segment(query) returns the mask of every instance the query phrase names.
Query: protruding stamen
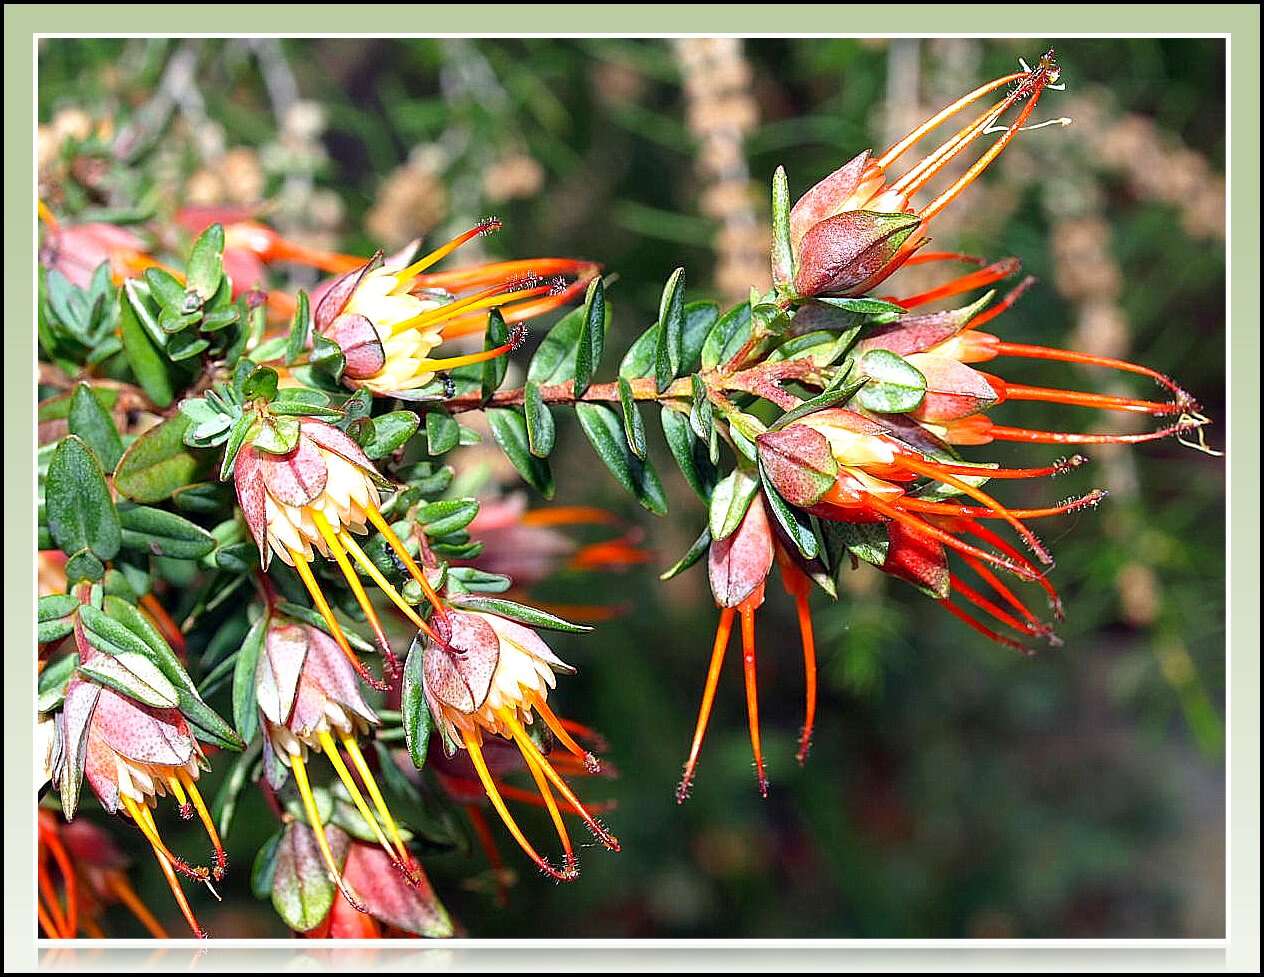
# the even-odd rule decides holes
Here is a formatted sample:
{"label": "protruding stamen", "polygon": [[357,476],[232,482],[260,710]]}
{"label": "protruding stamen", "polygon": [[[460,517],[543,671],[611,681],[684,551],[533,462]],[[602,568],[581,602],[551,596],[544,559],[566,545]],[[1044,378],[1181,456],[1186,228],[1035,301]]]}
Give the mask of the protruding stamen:
{"label": "protruding stamen", "polygon": [[429,625],[403,597],[359,546],[350,533],[344,530],[339,535],[339,540],[356,561],[375,583],[420,631],[424,632],[435,641],[441,643],[439,637]]}
{"label": "protruding stamen", "polygon": [[367,909],[342,876],[332,853],[308,777],[304,760],[300,754],[294,754],[290,756],[291,766],[308,821],[308,825],[314,836],[327,870],[331,878],[349,904],[360,913],[367,914]]}
{"label": "protruding stamen", "polygon": [[963,561],[1002,598],[1007,604],[1021,615],[1029,625],[1050,638],[1052,630],[1034,615],[1010,589],[994,573],[975,558],[967,556],[962,556]]}
{"label": "protruding stamen", "polygon": [[311,514],[315,525],[352,591],[374,634],[384,658],[384,669],[388,675],[397,670],[398,662],[381,624],[379,618],[338,537],[322,512],[313,509]]}
{"label": "protruding stamen", "polygon": [[180,817],[184,820],[190,820],[195,814],[193,806],[189,802],[182,785],[177,777],[173,775],[166,778],[166,782],[178,804]]}
{"label": "protruding stamen", "polygon": [[212,844],[216,863],[212,875],[217,880],[222,879],[226,873],[227,857],[212,816],[199,791],[194,780],[188,772],[182,769],[176,774],[183,784]]}
{"label": "protruding stamen", "polygon": [[1028,275],[995,304],[974,317],[966,326],[966,330],[974,330],[989,322],[1016,304],[1025,292],[1036,283],[1037,279],[1033,275]]}
{"label": "protruding stamen", "polygon": [[1033,565],[1020,553],[1005,540],[990,529],[969,518],[958,518],[955,523],[965,532],[993,546],[1001,553],[1025,566],[1032,572],[1034,581],[1046,592],[1052,612],[1057,620],[1062,620],[1064,616],[1062,601],[1056,589],[1046,575],[1038,573]]}
{"label": "protruding stamen", "polygon": [[1014,99],[1028,97],[1028,102],[1007,129],[971,167],[949,187],[939,194],[931,203],[920,209],[919,213],[923,220],[923,226],[944,209],[980,175],[1005,149],[1009,143],[1026,124],[1040,99],[1043,90],[1056,74],[1057,69],[1050,55],[1046,55],[1006,102],[1011,104]]}
{"label": "protruding stamen", "polygon": [[697,722],[689,756],[685,765],[683,777],[675,792],[678,805],[688,797],[713,704],[722,664],[728,645],[735,613],[735,608],[723,608],[721,611]]}
{"label": "protruding stamen", "polygon": [[947,611],[990,640],[1029,655],[1034,653],[1033,649],[988,627],[947,598],[938,601]]}
{"label": "protruding stamen", "polygon": [[528,298],[551,292],[554,286],[550,284],[537,284],[533,278],[523,282],[505,282],[488,288],[469,296],[423,312],[410,319],[399,322],[391,327],[392,334],[398,334],[407,329],[429,329],[456,317],[506,305],[524,298]]}
{"label": "protruding stamen", "polygon": [[317,735],[323,751],[330,762],[360,815],[390,859],[394,862],[398,861],[398,856],[387,839],[377,819],[369,808],[359,788],[338,751],[337,746],[328,730],[322,730]]}
{"label": "protruding stamen", "polygon": [[986,267],[959,277],[928,291],[906,298],[897,298],[893,300],[906,309],[910,309],[959,294],[988,286],[1013,275],[1021,268],[1021,263],[1016,258],[1006,258],[991,264]]}
{"label": "protruding stamen", "polygon": [[1134,413],[1142,413],[1154,416],[1163,416],[1185,412],[1188,404],[1158,402],[1110,395],[1009,383],[989,374],[983,374],[1004,401],[1034,401]]}
{"label": "protruding stamen", "polygon": [[[56,863],[62,876],[65,892],[65,931],[68,937],[73,938],[79,930],[77,875],[70,859],[55,830],[40,830],[39,839],[46,847]],[[56,901],[54,893],[52,901],[55,907]],[[43,878],[42,872],[40,881],[42,886]]]}
{"label": "protruding stamen", "polygon": [[374,678],[367,668],[352,649],[347,638],[336,618],[332,609],[319,586],[305,556],[300,552],[292,548],[288,548],[295,568],[306,587],[323,619],[330,629],[330,633],[356,671],[368,684],[380,690],[385,690],[387,685]]}
{"label": "protruding stamen", "polygon": [[536,746],[512,711],[503,707],[495,711],[497,716],[507,725],[524,756],[528,756],[538,764],[548,779],[566,801],[574,807],[592,832],[602,844],[610,850],[616,852],[620,851],[620,844],[616,836],[612,834],[587,811],[565,781],[553,768]]}
{"label": "protruding stamen", "polygon": [[809,599],[811,583],[806,574],[788,557],[782,557],[782,551],[778,549],[783,588],[794,598],[801,640],[805,671],[805,716],[796,757],[797,762],[801,765],[805,763],[810,748],[814,727],[817,693],[817,672],[814,634]]}
{"label": "protruding stamen", "polygon": [[758,714],[755,631],[754,626],[754,618],[757,605],[749,596],[739,607],[743,648],[743,661],[749,731],[757,778],[758,789],[762,797],[768,797],[768,782],[762,752]]}
{"label": "protruding stamen", "polygon": [[417,260],[396,274],[399,284],[392,290],[396,293],[406,291],[414,284],[414,280],[421,272],[442,260],[465,244],[475,238],[499,229],[502,223],[494,218],[488,218]]}
{"label": "protruding stamen", "polygon": [[973,476],[982,476],[992,479],[1020,479],[1044,477],[1055,477],[1085,464],[1088,460],[1085,456],[1077,454],[1059,460],[1050,466],[1027,468],[1000,468],[935,461],[935,467],[943,471],[958,475]]}
{"label": "protruding stamen", "polygon": [[958,593],[968,601],[1005,625],[1019,632],[1033,636],[1044,636],[1048,629],[1042,628],[1030,622],[1018,619],[962,580],[953,572],[949,576],[953,593]]}
{"label": "protruding stamen", "polygon": [[401,859],[411,872],[417,871],[413,859],[405,844],[397,824],[385,802],[384,798],[354,736],[345,734],[339,737],[342,744],[371,797],[381,820],[394,843]]}
{"label": "protruding stamen", "polygon": [[544,858],[535,849],[528,841],[507,807],[487,767],[480,745],[470,731],[462,729],[461,734],[465,745],[484,790],[497,813],[523,852],[545,873],[559,882],[572,880],[572,878],[557,870]]}
{"label": "protruding stamen", "polygon": [[1043,431],[994,425],[987,430],[993,440],[1033,443],[1065,445],[1110,444],[1139,444],[1189,432],[1205,425],[1206,420],[1188,419],[1183,418],[1177,423],[1149,432],[1133,434],[1098,434]]}
{"label": "protruding stamen", "polygon": [[923,252],[912,257],[906,261],[906,266],[912,266],[924,264],[943,262],[958,262],[981,266],[987,263],[985,258],[958,252]]}
{"label": "protruding stamen", "polygon": [[[1146,377],[1154,381],[1171,393],[1179,404],[1191,408],[1196,406],[1194,399],[1172,379],[1153,369],[1121,359],[1093,355],[1070,350],[996,340],[989,343],[989,349],[996,355],[1006,355],[1023,358],[1072,363],[1079,365],[1103,367]],[[970,322],[970,328],[977,328],[980,316]]]}
{"label": "protruding stamen", "polygon": [[889,166],[901,155],[922,138],[941,125],[948,119],[985,96],[1013,82],[1024,78],[1028,72],[1024,71],[1010,74],[993,80],[964,95],[924,122],[887,150],[883,154],[876,162],[877,166],[884,169]]}
{"label": "protruding stamen", "polygon": [[1061,515],[1099,504],[1109,494],[1104,490],[1096,489],[1084,495],[1070,499],[1060,505],[1049,507],[1005,510],[1005,515],[990,508],[981,508],[949,502],[934,502],[904,497],[899,504],[914,511],[946,516],[976,519],[991,519],[1006,518],[1006,515],[1024,519],[1043,518]]}
{"label": "protruding stamen", "polygon": [[[913,513],[889,504],[875,496],[868,495],[865,503],[881,514],[933,539],[958,552],[972,555],[986,562],[1006,570],[1023,579],[1035,579],[1040,574],[1030,567],[971,545],[946,532],[939,529]],[[903,498],[899,501],[901,506],[914,501]]]}
{"label": "protruding stamen", "polygon": [[370,505],[367,510],[368,518],[386,540],[398,557],[421,588],[427,599],[431,604],[435,614],[445,619],[448,611],[422,569],[408,552],[405,546],[376,507]]}
{"label": "protruding stamen", "polygon": [[156,858],[180,910],[193,933],[198,939],[204,939],[209,936],[200,926],[188,902],[173,868],[172,862],[159,851],[155,850]]}
{"label": "protruding stamen", "polygon": [[114,871],[108,876],[107,885],[110,890],[152,936],[157,939],[169,939],[168,933],[136,893],[122,871]]}
{"label": "protruding stamen", "polygon": [[543,697],[538,696],[533,699],[534,709],[564,748],[583,762],[588,773],[595,775],[600,773],[600,763],[594,754],[580,746],[572,737],[561,720],[555,715]]}
{"label": "protruding stamen", "polygon": [[932,463],[924,463],[918,459],[902,456],[899,462],[905,467],[918,474],[950,486],[978,501],[1010,524],[1041,562],[1049,565],[1053,562],[1052,557],[1030,529],[1024,525],[1014,514],[981,489]]}
{"label": "protruding stamen", "polygon": [[124,794],[119,796],[125,809],[154,849],[156,853],[167,859],[177,871],[196,881],[205,882],[210,878],[210,870],[201,866],[192,866],[172,853],[167,847],[159,835],[151,813],[146,806],[140,805],[130,797]]}
{"label": "protruding stamen", "polygon": [[449,370],[498,358],[514,351],[521,345],[526,336],[526,328],[518,327],[512,331],[506,343],[488,350],[452,357],[419,360],[416,365],[417,369],[426,371]]}
{"label": "protruding stamen", "polygon": [[578,876],[578,867],[570,837],[547,779],[543,771],[531,756],[524,753],[523,757],[553,823],[563,850],[563,873],[573,877]]}

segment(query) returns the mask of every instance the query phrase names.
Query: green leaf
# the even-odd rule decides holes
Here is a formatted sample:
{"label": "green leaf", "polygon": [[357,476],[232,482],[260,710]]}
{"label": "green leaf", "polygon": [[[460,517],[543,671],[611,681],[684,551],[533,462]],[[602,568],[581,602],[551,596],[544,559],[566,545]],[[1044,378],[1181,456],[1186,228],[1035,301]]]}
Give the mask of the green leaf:
{"label": "green leaf", "polygon": [[320,333],[312,333],[312,349],[309,355],[308,362],[314,371],[327,377],[335,384],[340,383],[346,364],[345,356],[337,343]]}
{"label": "green leaf", "polygon": [[582,327],[577,341],[575,374],[573,391],[576,399],[580,398],[588,388],[600,362],[603,351],[607,324],[606,306],[602,279],[599,275],[588,286],[583,312]]}
{"label": "green leaf", "polygon": [[235,659],[232,690],[233,724],[243,741],[250,742],[259,730],[259,712],[256,695],[256,672],[259,659],[263,649],[270,617],[265,613],[252,626],[244,639]]}
{"label": "green leaf", "polygon": [[401,698],[402,725],[404,730],[406,747],[415,767],[420,770],[425,764],[429,740],[434,727],[434,723],[425,699],[423,684],[423,672],[424,642],[419,634],[412,642],[405,662],[402,679]]}
{"label": "green leaf", "polygon": [[72,653],[47,666],[39,674],[37,690],[37,713],[49,713],[56,709],[64,700],[66,688],[74,674],[75,670],[79,663],[78,653]]}
{"label": "green leaf", "polygon": [[[337,890],[334,882],[324,864],[318,848],[314,829],[296,822],[288,825],[278,846],[275,858],[271,893],[273,906],[289,928],[304,933],[318,926],[330,912]],[[337,864],[344,862],[348,846],[348,836],[340,829],[326,824],[325,832]]]}
{"label": "green leaf", "polygon": [[704,342],[701,357],[702,369],[713,370],[725,363],[735,355],[749,337],[752,324],[752,310],[749,302],[744,302],[729,310],[715,322]]}
{"label": "green leaf", "polygon": [[719,316],[719,309],[717,303],[705,301],[690,302],[684,306],[684,323],[681,348],[680,376],[698,371],[701,367],[702,349]]}
{"label": "green leaf", "polygon": [[684,323],[684,268],[677,268],[668,279],[660,300],[659,319],[659,329],[655,354],[655,368],[656,386],[659,393],[664,393],[678,375],[681,366]]}
{"label": "green leaf", "polygon": [[618,377],[618,387],[625,438],[632,453],[640,460],[646,459],[647,448],[644,424],[629,381],[624,377]]}
{"label": "green leaf", "polygon": [[186,281],[187,287],[204,303],[211,299],[219,288],[223,275],[222,259],[225,241],[224,228],[217,223],[206,228],[194,243],[189,260]]}
{"label": "green leaf", "polygon": [[113,471],[123,452],[122,440],[109,411],[86,381],[78,383],[71,398],[68,419],[69,432],[80,437],[93,451],[107,473]]}
{"label": "green leaf", "polygon": [[78,670],[81,675],[147,706],[163,709],[177,708],[179,700],[176,690],[151,660],[143,655],[130,652],[119,652],[113,655],[100,655],[80,664]]}
{"label": "green leaf", "polygon": [[87,444],[76,435],[70,435],[59,443],[53,454],[45,481],[45,504],[49,529],[55,543],[69,556],[86,548],[101,560],[109,560],[117,554],[122,542],[122,534],[117,513],[101,466]]}
{"label": "green leaf", "polygon": [[292,319],[284,356],[284,361],[287,366],[292,365],[300,359],[307,349],[310,326],[310,305],[308,296],[305,290],[300,289],[297,294],[297,301],[295,313]]}
{"label": "green leaf", "polygon": [[925,397],[927,384],[925,376],[904,358],[888,350],[873,349],[860,358],[857,369],[859,374],[870,379],[856,394],[857,401],[867,410],[884,413],[905,413],[916,409]]}
{"label": "green leaf", "polygon": [[257,450],[276,455],[287,455],[297,447],[301,425],[300,419],[295,417],[278,417],[269,415],[264,417],[261,425],[252,442],[252,446]]}
{"label": "green leaf", "polygon": [[74,625],[74,615],[80,605],[80,601],[68,593],[40,596],[37,607],[37,640],[40,645],[60,640],[72,633]]}
{"label": "green leaf", "polygon": [[473,595],[463,595],[453,599],[453,603],[461,609],[488,613],[522,623],[534,628],[538,628],[569,633],[584,633],[592,631],[591,627],[574,624],[540,609],[499,598]]}
{"label": "green leaf", "polygon": [[624,436],[620,419],[613,410],[602,404],[582,402],[576,404],[576,413],[582,429],[598,455],[619,483],[634,496],[642,507],[660,516],[667,512],[667,502],[660,480],[650,463],[637,458],[632,452]]}
{"label": "green leaf", "polygon": [[216,542],[210,533],[183,517],[163,510],[143,506],[125,505],[117,509],[122,529],[122,545],[126,548],[143,551],[151,555],[190,560],[201,559],[215,548]]}
{"label": "green leaf", "polygon": [[270,898],[274,884],[277,855],[285,829],[278,830],[267,839],[257,853],[252,864],[250,883],[252,894],[259,900]]}
{"label": "green leaf", "polygon": [[218,478],[222,481],[227,481],[232,474],[237,456],[241,448],[257,421],[257,416],[252,413],[239,415],[230,428],[224,446],[224,452]]}
{"label": "green leaf", "polygon": [[276,370],[267,366],[258,366],[246,378],[242,384],[241,389],[242,396],[246,401],[259,399],[270,402],[276,398],[279,388],[279,376]]}
{"label": "green leaf", "polygon": [[133,291],[134,280],[129,280],[124,287],[128,300],[120,303],[119,326],[124,356],[137,382],[157,407],[166,408],[172,404],[175,397],[174,388],[165,358],[160,351],[162,347],[142,324],[137,311],[137,304],[143,305],[143,301]]}
{"label": "green leaf", "polygon": [[704,527],[701,533],[689,549],[672,567],[660,574],[659,579],[665,581],[673,578],[696,564],[707,552],[712,540],[709,528]]}
{"label": "green leaf", "polygon": [[815,412],[849,400],[869,381],[863,377],[850,383],[829,389],[788,411],[769,426],[769,431],[774,432],[782,429],[803,417]]}
{"label": "green leaf", "polygon": [[187,449],[183,439],[190,426],[190,420],[183,414],[177,414],[145,432],[126,449],[113,475],[115,487],[123,497],[139,503],[152,503],[166,499],[179,489],[198,481],[207,466],[208,455],[196,456]]}
{"label": "green leaf", "polygon": [[89,580],[95,582],[101,580],[105,572],[104,564],[89,549],[85,548],[69,556],[64,567],[64,572],[69,581]]}
{"label": "green leaf", "polygon": [[889,545],[889,534],[883,523],[852,523],[840,522],[830,524],[834,531],[838,533],[847,549],[857,558],[880,568],[885,564]]}
{"label": "green leaf", "polygon": [[788,180],[784,167],[778,166],[774,173],[772,185],[772,269],[774,282],[780,284],[791,281],[794,276],[793,252],[790,231],[790,217],[791,205],[789,195]]}
{"label": "green leaf", "polygon": [[765,499],[767,500],[777,522],[787,537],[793,541],[802,556],[807,560],[814,560],[819,553],[818,541],[806,516],[799,513],[789,505],[773,486],[767,475],[761,459],[759,473]]}
{"label": "green leaf", "polygon": [[414,412],[401,410],[383,414],[373,418],[372,436],[368,444],[364,446],[365,453],[372,459],[380,459],[388,456],[401,449],[416,433],[420,425],[420,419]]}
{"label": "green leaf", "polygon": [[494,438],[501,449],[525,481],[546,498],[552,498],[555,490],[553,476],[547,460],[535,457],[529,450],[526,422],[522,414],[510,408],[491,408],[486,411],[486,416]]}
{"label": "green leaf", "polygon": [[547,458],[553,449],[556,439],[555,424],[551,411],[542,399],[538,384],[528,379],[524,389],[523,415],[525,420],[528,448],[531,454],[537,458]]}
{"label": "green leaf", "polygon": [[890,321],[903,315],[908,311],[903,306],[877,299],[861,297],[844,298],[818,297],[813,300],[845,311],[869,317],[874,317],[873,321],[879,322]]}
{"label": "green leaf", "polygon": [[710,500],[708,525],[713,540],[724,539],[737,529],[759,488],[759,483],[739,468],[731,472],[716,485]]}
{"label": "green leaf", "polygon": [[479,504],[477,500],[472,498],[440,500],[420,506],[417,511],[416,518],[428,536],[441,537],[456,533],[468,526],[478,514]]}
{"label": "green leaf", "polygon": [[573,310],[556,323],[541,342],[529,364],[527,379],[544,386],[575,379],[579,337],[585,321],[585,309],[581,307]]}
{"label": "green leaf", "polygon": [[427,450],[432,456],[439,456],[456,447],[460,437],[460,428],[456,420],[446,413],[437,410],[426,413],[426,428]]}
{"label": "green leaf", "polygon": [[[484,401],[489,400],[504,380],[508,367],[508,356],[499,356],[481,363],[481,394]],[[489,313],[484,342],[484,352],[498,348],[507,343],[509,334],[508,328],[499,309],[494,309]]]}
{"label": "green leaf", "polygon": [[665,440],[686,481],[696,494],[705,502],[709,500],[715,483],[715,470],[708,457],[705,446],[698,440],[691,427],[688,417],[664,404],[661,411],[661,421]]}

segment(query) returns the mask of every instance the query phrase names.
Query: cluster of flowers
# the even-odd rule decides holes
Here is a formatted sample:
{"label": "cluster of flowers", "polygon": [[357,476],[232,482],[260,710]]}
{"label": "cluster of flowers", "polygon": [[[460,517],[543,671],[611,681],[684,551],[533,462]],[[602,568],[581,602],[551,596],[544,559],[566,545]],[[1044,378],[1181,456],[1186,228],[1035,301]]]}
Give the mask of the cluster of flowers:
{"label": "cluster of flowers", "polygon": [[[816,711],[816,665],[809,597],[814,581],[828,587],[840,563],[819,540],[917,586],[977,632],[1015,648],[1055,639],[1053,630],[1001,576],[1039,585],[1060,617],[1058,595],[1042,570],[1052,559],[1027,522],[1095,505],[1105,494],[1097,491],[1045,509],[1009,509],[981,487],[988,481],[1054,476],[1084,462],[1078,454],[1026,469],[962,459],[957,448],[1007,441],[1054,446],[1138,442],[1193,430],[1206,423],[1189,395],[1156,371],[1132,364],[1004,340],[980,328],[1017,301],[1029,279],[993,305],[991,293],[961,309],[920,313],[919,307],[996,283],[1018,270],[1016,261],[996,262],[920,295],[873,298],[873,292],[902,266],[974,258],[926,250],[928,224],[983,172],[1022,129],[1059,72],[1051,56],[961,97],[878,157],[863,152],[788,206],[783,173],[774,184],[773,289],[750,303],[757,316],[716,365],[680,380],[620,382],[618,400],[657,399],[708,435],[733,447],[734,471],[711,490],[711,533],[702,549],[720,616],[695,734],[677,795],[682,802],[690,789],[733,626],[740,620],[750,733],[760,791],[768,790],[758,720],[755,616],[774,563],[797,608],[806,674],[806,715],[797,757],[806,759]],[[248,708],[234,710],[241,741],[256,732],[264,790],[287,826],[285,857],[320,865],[338,894],[303,930],[317,936],[453,932],[380,782],[427,762],[449,796],[468,808],[480,838],[491,839],[479,806],[486,800],[531,862],[557,882],[576,879],[579,865],[564,815],[576,816],[612,852],[620,844],[567,780],[599,773],[593,731],[557,716],[548,702],[558,674],[570,673],[532,624],[559,620],[540,610],[470,595],[407,513],[419,500],[382,471],[325,400],[313,398],[292,355],[261,356],[266,338],[255,337],[244,383],[238,363],[215,364],[208,387],[235,371],[234,394],[214,395],[229,417],[206,444],[224,445],[221,476],[234,482],[237,511],[259,557],[255,578],[263,606],[255,656],[247,665]],[[586,291],[598,267],[565,259],[499,262],[435,274],[430,266],[498,224],[487,220],[424,257],[360,258],[298,249],[255,220],[229,222],[218,257],[245,306],[295,318],[302,348],[333,350],[344,392],[456,409],[446,372],[494,362],[518,346],[521,329],[488,335],[482,352],[433,356],[440,344],[483,331],[490,311],[502,330],[559,307]],[[129,818],[149,843],[193,932],[202,933],[178,877],[211,886],[228,868],[216,821],[196,785],[210,763],[198,741],[214,724],[175,657],[160,659],[165,678],[131,657],[127,682],[101,613],[101,588],[71,579],[76,665],[45,710],[47,772],[70,819],[82,776],[108,812]],[[155,935],[163,932],[126,883],[121,857],[77,821],[66,827],[41,814],[41,925],[49,937],[95,932],[94,907],[121,900]],[[554,534],[558,523],[609,521],[603,513],[573,508],[527,512],[513,502],[486,507],[469,529],[489,539],[481,567],[508,560],[519,585],[564,552],[574,567],[626,565],[645,559],[633,542],[615,539],[575,553]],[[113,229],[61,226],[46,212],[45,263],[87,283],[101,261],[120,283],[148,271],[186,280],[150,256],[139,238]],[[1005,356],[1114,368],[1157,380],[1169,399],[1156,401],[1013,384],[975,367]],[[1163,419],[1146,434],[1081,434],[1002,426],[991,409],[1018,399],[1139,413]],[[152,810],[169,793],[183,816],[201,819],[214,852],[210,866],[193,865],[165,845]],[[318,291],[308,326],[305,298],[258,291],[267,264],[300,260],[336,275]],[[518,825],[508,801],[541,805],[557,831],[561,857],[545,858]],[[1007,88],[1004,94],[898,177],[895,166],[916,143],[964,110]],[[362,683],[403,713],[408,750],[362,750],[389,710],[369,705]],[[981,138],[1002,134],[945,189],[920,206],[914,197]],[[917,396],[907,405],[882,400],[883,363],[916,378]],[[350,814],[331,814],[329,794],[314,786],[311,765],[317,754],[327,759]],[[789,352],[789,342],[819,334],[851,336],[824,359]],[[296,573],[313,609],[299,608],[277,595],[278,563]],[[180,629],[157,607],[142,604],[164,649],[180,643]],[[403,664],[390,635],[402,627],[413,637]],[[182,220],[198,230],[222,215],[189,212]],[[515,771],[529,775],[534,794],[505,781]],[[381,678],[362,659],[367,649],[381,655]],[[371,643],[344,621],[363,618]],[[970,583],[951,567],[950,557],[974,574]],[[1012,542],[988,526],[998,522],[1015,534]],[[278,801],[292,783],[297,805]],[[234,745],[230,729],[215,745]]]}

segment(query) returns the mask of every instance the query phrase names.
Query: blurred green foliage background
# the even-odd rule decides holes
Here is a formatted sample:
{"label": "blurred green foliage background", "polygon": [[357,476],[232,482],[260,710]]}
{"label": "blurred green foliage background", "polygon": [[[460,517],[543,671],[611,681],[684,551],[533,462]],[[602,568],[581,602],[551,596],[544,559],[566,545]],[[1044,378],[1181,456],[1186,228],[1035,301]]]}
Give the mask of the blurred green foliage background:
{"label": "blurred green foliage background", "polygon": [[[297,239],[366,253],[422,235],[438,241],[488,212],[505,218],[505,230],[481,243],[486,257],[555,254],[596,259],[619,278],[607,293],[616,311],[608,348],[619,353],[654,317],[662,282],[677,264],[687,267],[689,297],[734,300],[766,281],[767,184],[776,164],[786,164],[795,195],[865,147],[880,148],[960,93],[1056,45],[1068,91],[1044,99],[1037,117],[1070,116],[1073,125],[1028,133],[935,227],[936,246],[1021,260],[1041,281],[996,327],[1005,337],[1131,358],[1173,374],[1224,424],[1224,43],[1217,40],[683,40],[44,40],[40,47],[41,193],[61,216],[160,221],[182,203],[269,204],[268,220]],[[656,562],[618,575],[567,575],[535,589],[539,600],[619,606],[623,615],[557,650],[581,672],[558,689],[559,708],[605,733],[619,779],[585,784],[587,796],[618,801],[609,818],[625,844],[618,857],[590,849],[578,884],[559,888],[525,870],[504,909],[489,898],[480,854],[440,856],[426,863],[440,893],[471,935],[547,937],[1222,937],[1224,930],[1224,475],[1222,462],[1169,441],[1129,450],[1089,450],[1094,462],[1056,482],[1008,486],[1001,498],[1022,505],[1106,486],[1113,495],[1102,508],[1044,524],[1068,610],[1063,647],[1027,660],[986,642],[911,589],[863,567],[848,576],[837,604],[816,600],[823,687],[816,747],[803,770],[792,759],[802,714],[802,673],[792,606],[775,585],[759,617],[761,706],[773,791],[765,802],[755,793],[738,666],[730,659],[692,798],[679,808],[672,795],[694,722],[715,616],[700,569],[665,585],[654,578],[692,542],[704,513],[676,477],[669,519],[652,522],[595,469],[587,445],[571,423],[554,457],[560,501],[603,504],[642,524]],[[198,909],[217,936],[282,936],[280,920],[249,895],[247,858],[273,825],[257,797],[238,816],[223,904]],[[1120,419],[1017,403],[1000,409],[1001,423],[1074,430]],[[1019,363],[997,369],[1011,379],[1084,389],[1114,389],[1103,373]],[[176,919],[153,861],[138,854],[136,879],[152,905]],[[1001,448],[988,456],[1038,465],[1055,450]],[[171,823],[174,846],[201,844]],[[83,149],[110,145],[108,162]],[[108,931],[131,933],[123,914]],[[511,864],[525,865],[501,834]]]}

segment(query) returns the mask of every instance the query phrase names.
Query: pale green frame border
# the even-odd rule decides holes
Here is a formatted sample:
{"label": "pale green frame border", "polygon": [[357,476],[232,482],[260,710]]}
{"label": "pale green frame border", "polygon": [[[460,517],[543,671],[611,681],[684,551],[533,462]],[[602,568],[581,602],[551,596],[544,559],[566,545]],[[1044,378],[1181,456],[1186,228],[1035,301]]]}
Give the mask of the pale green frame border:
{"label": "pale green frame border", "polygon": [[[557,946],[526,952],[501,941],[476,961],[464,949],[361,950],[357,959],[284,943],[274,948],[212,949],[212,960],[232,969],[438,968],[460,970],[478,963],[515,969],[667,968],[926,969],[1259,970],[1260,686],[1259,654],[1260,283],[1260,10],[1256,5],[849,5],[691,5],[687,4],[422,6],[102,5],[15,4],[5,6],[5,473],[5,756],[15,761],[5,770],[5,970],[35,967],[33,902],[29,899],[35,851],[31,788],[33,658],[21,651],[34,643],[34,376],[33,127],[34,37],[35,33],[258,33],[299,34],[484,33],[488,23],[508,34],[614,33],[885,34],[912,24],[919,34],[1068,36],[1078,34],[1230,35],[1229,119],[1231,355],[1227,364],[1232,424],[1227,426],[1230,524],[1229,811],[1230,848],[1229,943],[1173,946],[1133,942],[1006,944],[984,949],[921,942],[853,945],[711,943],[704,954],[677,944],[611,942],[562,960]],[[157,950],[146,948],[46,953],[44,968],[148,969],[187,968],[191,951]]]}

